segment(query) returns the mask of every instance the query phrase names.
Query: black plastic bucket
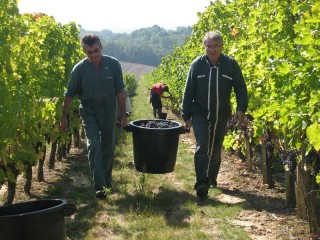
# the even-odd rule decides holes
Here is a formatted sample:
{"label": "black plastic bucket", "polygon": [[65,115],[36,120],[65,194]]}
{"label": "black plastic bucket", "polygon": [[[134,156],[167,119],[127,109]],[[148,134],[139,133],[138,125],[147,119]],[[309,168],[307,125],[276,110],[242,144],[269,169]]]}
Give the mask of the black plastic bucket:
{"label": "black plastic bucket", "polygon": [[[176,163],[176,159],[179,140],[179,134],[184,133],[184,129],[181,123],[173,121],[165,120],[157,120],[139,120],[131,121],[129,125],[129,129],[132,133],[133,141],[133,145],[134,161],[136,170],[140,172],[158,174],[173,172]],[[168,123],[172,126],[169,128],[150,128],[141,125],[145,125],[150,121],[155,123],[162,122]]]}
{"label": "black plastic bucket", "polygon": [[67,203],[67,200],[52,199],[54,200],[41,200],[19,203],[13,204],[8,206],[0,207],[0,240],[66,240],[65,229],[65,224],[64,217],[72,215],[76,209],[75,205]]}
{"label": "black plastic bucket", "polygon": [[167,118],[167,113],[161,112],[159,115],[159,119],[161,119],[166,120]]}

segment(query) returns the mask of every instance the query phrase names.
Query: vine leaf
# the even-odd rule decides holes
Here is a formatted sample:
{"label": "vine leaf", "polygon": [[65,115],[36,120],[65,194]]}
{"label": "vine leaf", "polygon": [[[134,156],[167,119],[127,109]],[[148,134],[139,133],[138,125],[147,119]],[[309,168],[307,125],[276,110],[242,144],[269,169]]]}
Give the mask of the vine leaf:
{"label": "vine leaf", "polygon": [[311,125],[307,128],[307,137],[310,142],[318,152],[320,149],[320,127],[318,123],[315,123]]}

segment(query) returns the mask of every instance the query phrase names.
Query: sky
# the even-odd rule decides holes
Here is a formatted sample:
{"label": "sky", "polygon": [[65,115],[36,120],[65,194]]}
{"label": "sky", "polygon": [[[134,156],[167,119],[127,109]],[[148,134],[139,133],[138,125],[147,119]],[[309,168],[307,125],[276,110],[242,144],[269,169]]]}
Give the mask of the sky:
{"label": "sky", "polygon": [[197,23],[198,19],[197,12],[204,12],[206,8],[210,3],[210,0],[111,0],[91,0],[87,1],[83,0],[18,0],[19,13],[36,13],[41,12],[53,17],[58,22],[65,24],[72,21],[80,24],[83,29],[90,31],[98,31],[106,29],[110,30],[114,33],[129,33],[136,30],[157,25],[167,30],[174,30],[180,26],[191,26]]}

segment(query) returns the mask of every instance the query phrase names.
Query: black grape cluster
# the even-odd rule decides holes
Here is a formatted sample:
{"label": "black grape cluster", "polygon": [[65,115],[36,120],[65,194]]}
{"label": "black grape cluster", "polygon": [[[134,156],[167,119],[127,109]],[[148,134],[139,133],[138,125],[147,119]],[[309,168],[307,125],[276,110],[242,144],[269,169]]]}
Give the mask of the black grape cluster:
{"label": "black grape cluster", "polygon": [[234,116],[230,118],[227,123],[227,130],[232,131],[238,130],[237,129],[237,121],[235,117]]}
{"label": "black grape cluster", "polygon": [[141,123],[140,127],[153,128],[163,128],[161,129],[167,128],[171,128],[176,127],[176,124],[172,122],[166,121],[153,121],[151,120],[145,123]]}
{"label": "black grape cluster", "polygon": [[240,128],[242,131],[244,135],[245,136],[249,138],[253,137],[254,132],[253,128],[253,124],[252,123],[253,119],[254,119],[252,115],[246,115],[243,123],[240,127]]}
{"label": "black grape cluster", "polygon": [[242,125],[238,128],[237,120],[234,116],[228,120],[227,125],[227,130],[232,131],[234,131],[241,130],[246,137],[250,138],[252,137],[254,132],[253,127],[252,120],[253,122],[253,116],[248,114],[246,115],[245,116],[244,121]]}
{"label": "black grape cluster", "polygon": [[294,149],[291,149],[287,150],[280,150],[279,152],[280,158],[284,167],[288,170],[291,176],[295,178],[295,172],[297,164],[298,151]]}
{"label": "black grape cluster", "polygon": [[264,135],[263,140],[266,146],[266,153],[268,159],[269,157],[269,159],[273,157],[274,152],[274,148],[271,141],[272,140],[271,133],[269,130],[267,131],[266,131]]}

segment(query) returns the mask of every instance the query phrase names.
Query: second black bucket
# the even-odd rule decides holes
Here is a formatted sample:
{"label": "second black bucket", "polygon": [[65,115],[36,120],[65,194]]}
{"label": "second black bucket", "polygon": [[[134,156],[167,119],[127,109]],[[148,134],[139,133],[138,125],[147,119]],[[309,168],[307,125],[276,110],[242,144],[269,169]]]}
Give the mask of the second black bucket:
{"label": "second black bucket", "polygon": [[[181,132],[182,124],[178,122],[166,120],[138,120],[130,122],[130,131],[132,131],[133,143],[134,161],[136,170],[140,172],[158,174],[173,172],[176,163],[176,159],[179,139],[179,135]],[[157,123],[161,122],[170,125],[170,128],[156,128],[144,127],[149,121]]]}
{"label": "second black bucket", "polygon": [[167,118],[167,113],[161,112],[159,115],[159,119],[161,119],[166,120]]}
{"label": "second black bucket", "polygon": [[65,224],[64,217],[71,215],[75,212],[76,208],[75,205],[69,203],[65,200],[55,199],[50,199],[46,200],[40,200],[18,203],[7,206],[0,207],[0,224],[1,228],[0,235],[0,240],[48,240],[66,240],[65,229]]}

